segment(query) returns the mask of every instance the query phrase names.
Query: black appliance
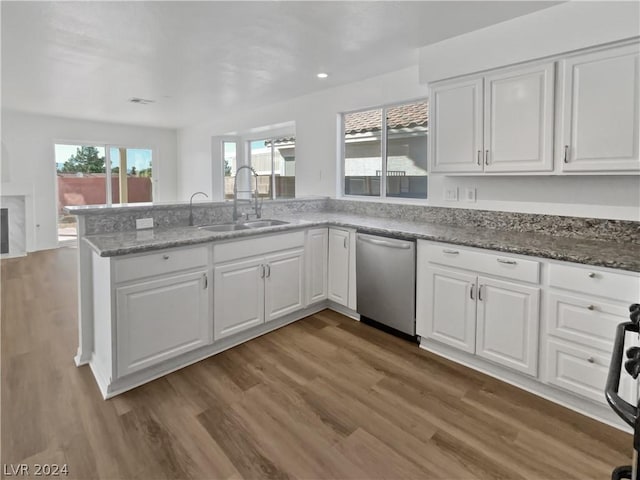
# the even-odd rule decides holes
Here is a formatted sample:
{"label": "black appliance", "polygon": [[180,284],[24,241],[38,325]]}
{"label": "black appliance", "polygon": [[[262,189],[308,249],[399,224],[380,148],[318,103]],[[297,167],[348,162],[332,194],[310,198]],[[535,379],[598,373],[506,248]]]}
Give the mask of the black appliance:
{"label": "black appliance", "polygon": [[[608,374],[605,393],[607,401],[617,415],[633,428],[633,454],[632,465],[619,466],[612,471],[612,480],[628,479],[633,480],[640,480],[640,403],[633,405],[622,399],[618,393],[620,381],[622,364],[625,356],[624,347],[625,333],[638,334],[640,318],[640,304],[634,304],[629,307],[630,313],[630,321],[618,325],[615,339],[613,352]],[[632,347],[627,350],[624,365],[625,371],[635,379],[640,375],[640,347]]]}

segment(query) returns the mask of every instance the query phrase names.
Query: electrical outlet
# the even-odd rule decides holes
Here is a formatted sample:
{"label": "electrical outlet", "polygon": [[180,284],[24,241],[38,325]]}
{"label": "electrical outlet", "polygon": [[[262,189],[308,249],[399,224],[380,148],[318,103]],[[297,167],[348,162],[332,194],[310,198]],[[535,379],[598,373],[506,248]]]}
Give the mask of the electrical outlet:
{"label": "electrical outlet", "polygon": [[475,202],[476,200],[476,189],[472,187],[470,188],[466,188],[465,190],[465,194],[464,198],[466,202]]}
{"label": "electrical outlet", "polygon": [[139,219],[136,219],[136,229],[145,229],[152,228],[154,227],[154,223],[153,218],[143,218]]}
{"label": "electrical outlet", "polygon": [[456,187],[449,187],[445,189],[445,200],[448,201],[458,201],[458,188]]}

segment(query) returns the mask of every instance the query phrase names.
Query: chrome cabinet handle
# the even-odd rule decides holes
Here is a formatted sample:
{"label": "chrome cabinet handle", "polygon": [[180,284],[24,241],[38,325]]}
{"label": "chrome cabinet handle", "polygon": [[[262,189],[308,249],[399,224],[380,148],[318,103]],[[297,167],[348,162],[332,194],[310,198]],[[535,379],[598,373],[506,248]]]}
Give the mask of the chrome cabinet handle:
{"label": "chrome cabinet handle", "polygon": [[475,284],[471,284],[470,291],[470,299],[473,300],[474,300],[474,292]]}
{"label": "chrome cabinet handle", "polygon": [[345,249],[347,248],[347,240],[346,236],[343,240],[343,244]]}
{"label": "chrome cabinet handle", "polygon": [[447,254],[451,254],[455,255],[459,254],[459,251],[455,250],[446,249],[442,249],[443,253]]}
{"label": "chrome cabinet handle", "polygon": [[266,276],[267,278],[270,277],[270,264],[267,264],[266,267],[267,271]]}
{"label": "chrome cabinet handle", "polygon": [[588,305],[586,308],[591,311],[595,310],[595,306],[593,305]]}
{"label": "chrome cabinet handle", "polygon": [[596,273],[594,272],[589,272],[588,275],[589,278],[594,278],[596,277]]}
{"label": "chrome cabinet handle", "polygon": [[204,276],[204,289],[207,289],[208,287],[208,278],[207,274],[202,275]]}
{"label": "chrome cabinet handle", "polygon": [[595,358],[593,357],[588,357],[587,360],[588,363],[593,364],[595,363]]}
{"label": "chrome cabinet handle", "polygon": [[517,261],[513,260],[509,260],[498,258],[497,257],[497,262],[505,264],[513,265],[517,264]]}
{"label": "chrome cabinet handle", "polygon": [[261,265],[261,274],[260,278],[265,278],[265,265]]}
{"label": "chrome cabinet handle", "polygon": [[489,150],[485,150],[485,165],[489,165]]}
{"label": "chrome cabinet handle", "polygon": [[482,163],[482,152],[481,150],[477,150],[477,165],[479,165],[479,167]]}
{"label": "chrome cabinet handle", "polygon": [[569,154],[569,145],[565,145],[564,148],[564,160],[563,158],[564,163],[569,163],[568,152]]}
{"label": "chrome cabinet handle", "polygon": [[163,254],[163,259],[166,260],[167,260],[171,257],[170,256],[165,254],[164,256]]}
{"label": "chrome cabinet handle", "polygon": [[482,297],[482,291],[483,285],[480,285],[478,289],[478,300],[482,301],[483,300]]}

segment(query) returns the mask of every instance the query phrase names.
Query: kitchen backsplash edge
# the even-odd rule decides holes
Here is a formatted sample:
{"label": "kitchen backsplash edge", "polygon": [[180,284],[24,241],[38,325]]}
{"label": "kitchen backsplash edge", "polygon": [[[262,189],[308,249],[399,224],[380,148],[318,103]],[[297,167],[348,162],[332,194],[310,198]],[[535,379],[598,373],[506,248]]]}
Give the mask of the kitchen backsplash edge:
{"label": "kitchen backsplash edge", "polygon": [[[264,201],[262,208],[262,218],[269,218],[290,213],[319,212],[340,212],[356,215],[386,218],[395,218],[418,222],[509,231],[539,233],[568,238],[599,240],[612,242],[640,244],[640,222],[511,212],[401,204],[320,197],[307,199],[293,199],[285,201]],[[85,234],[99,234],[135,230],[135,219],[153,218],[156,227],[184,226],[188,225],[189,207],[185,204],[174,205],[109,209],[94,212],[69,211],[85,216]],[[198,225],[231,222],[233,204],[198,204],[193,205],[194,223]],[[248,205],[243,204],[241,209],[249,211]]]}

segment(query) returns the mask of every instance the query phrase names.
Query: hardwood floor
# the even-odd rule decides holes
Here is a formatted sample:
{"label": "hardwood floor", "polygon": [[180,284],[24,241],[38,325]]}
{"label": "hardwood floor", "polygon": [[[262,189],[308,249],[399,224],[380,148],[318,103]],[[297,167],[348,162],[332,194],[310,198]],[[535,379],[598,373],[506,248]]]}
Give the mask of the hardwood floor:
{"label": "hardwood floor", "polygon": [[75,368],[72,360],[77,346],[75,249],[62,248],[2,262],[2,463],[11,465],[58,464],[68,464],[69,478],[140,479],[189,478],[208,479],[249,478],[524,479],[609,478],[612,467],[628,462],[632,441],[630,436],[491,378],[445,360],[377,330],[327,310],[104,402],[88,367]]}

